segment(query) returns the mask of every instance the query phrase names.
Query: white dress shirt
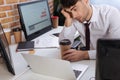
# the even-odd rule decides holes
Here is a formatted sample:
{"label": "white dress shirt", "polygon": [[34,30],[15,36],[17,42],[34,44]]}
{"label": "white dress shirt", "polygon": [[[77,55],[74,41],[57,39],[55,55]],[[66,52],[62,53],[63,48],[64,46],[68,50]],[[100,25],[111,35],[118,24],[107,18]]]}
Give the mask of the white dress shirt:
{"label": "white dress shirt", "polygon": [[[119,10],[113,7],[106,5],[98,5],[100,6],[94,5],[94,6],[92,5],[93,12],[92,16],[90,20],[90,27],[89,25],[90,31],[90,50],[88,52],[90,59],[96,59],[96,48],[97,40],[100,38],[120,38],[120,14]],[[60,36],[59,40],[66,38],[71,40],[71,42],[73,42],[75,33],[76,33],[77,30],[81,36],[81,38],[80,38],[83,44],[85,45],[85,28],[84,24],[79,22],[80,21],[74,20],[73,21],[73,22],[71,26],[67,27],[64,26],[64,27],[61,33],[60,32]]]}

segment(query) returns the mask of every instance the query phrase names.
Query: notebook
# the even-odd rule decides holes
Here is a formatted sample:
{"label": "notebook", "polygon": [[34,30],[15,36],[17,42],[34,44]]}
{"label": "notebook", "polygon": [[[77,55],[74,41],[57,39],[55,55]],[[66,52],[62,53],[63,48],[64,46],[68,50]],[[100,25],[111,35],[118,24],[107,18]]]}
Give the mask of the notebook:
{"label": "notebook", "polygon": [[[80,65],[79,67],[79,64],[77,64],[73,66],[71,66],[70,62],[64,60],[56,59],[45,57],[43,57],[35,55],[26,54],[22,54],[25,59],[28,63],[30,67],[32,72],[36,74],[34,75],[38,74],[50,77],[54,79],[54,78],[58,78],[56,80],[60,79],[61,80],[79,80],[83,73],[84,73],[88,66],[86,65]],[[74,72],[76,70],[78,74],[79,73],[81,74],[77,75],[77,79]],[[79,70],[81,67],[81,71],[79,72],[78,72],[78,68]],[[31,80],[29,77],[28,80]],[[33,75],[32,77],[34,77]],[[73,70],[74,68],[74,71]]]}
{"label": "notebook", "polygon": [[34,41],[26,41],[24,42],[19,42],[19,43],[16,50],[17,52],[20,51],[29,51],[34,49]]}

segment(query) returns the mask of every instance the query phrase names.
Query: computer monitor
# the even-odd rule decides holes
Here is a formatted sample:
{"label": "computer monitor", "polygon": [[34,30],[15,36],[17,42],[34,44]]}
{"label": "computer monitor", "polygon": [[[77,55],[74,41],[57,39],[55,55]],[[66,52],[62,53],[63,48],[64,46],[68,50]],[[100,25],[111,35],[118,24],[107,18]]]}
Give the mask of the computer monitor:
{"label": "computer monitor", "polygon": [[49,9],[48,0],[38,0],[40,1],[35,1],[19,4],[18,5],[18,9],[20,17],[20,20],[21,26],[24,32],[26,40],[31,40],[41,35],[42,34],[43,34],[52,29],[52,24],[51,17]]}
{"label": "computer monitor", "polygon": [[97,42],[97,49],[96,64],[96,79],[94,80],[120,80],[120,62],[119,64],[120,58],[120,39],[99,39]]}
{"label": "computer monitor", "polygon": [[0,23],[0,53],[4,60],[6,64],[8,71],[12,73],[14,75],[15,75],[14,68],[13,68],[11,56],[9,48],[9,44],[8,43],[5,35],[2,27]]}

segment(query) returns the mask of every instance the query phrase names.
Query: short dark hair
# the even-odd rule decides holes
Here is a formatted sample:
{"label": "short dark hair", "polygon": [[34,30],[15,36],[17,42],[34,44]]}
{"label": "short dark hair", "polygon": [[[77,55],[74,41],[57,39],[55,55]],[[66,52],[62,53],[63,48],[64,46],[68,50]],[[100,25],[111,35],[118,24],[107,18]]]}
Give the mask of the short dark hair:
{"label": "short dark hair", "polygon": [[69,8],[77,3],[79,0],[60,0],[60,2],[62,6],[62,7],[67,8]]}

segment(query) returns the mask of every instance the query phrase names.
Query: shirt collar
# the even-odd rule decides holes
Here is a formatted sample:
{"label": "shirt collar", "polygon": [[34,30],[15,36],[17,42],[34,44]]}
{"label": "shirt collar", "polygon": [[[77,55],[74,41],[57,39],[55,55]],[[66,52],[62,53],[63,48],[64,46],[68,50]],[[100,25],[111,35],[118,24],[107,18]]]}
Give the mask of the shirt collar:
{"label": "shirt collar", "polygon": [[91,6],[93,11],[92,16],[89,22],[94,22],[98,21],[98,17],[97,19],[98,15],[98,12],[96,8],[92,5]]}

